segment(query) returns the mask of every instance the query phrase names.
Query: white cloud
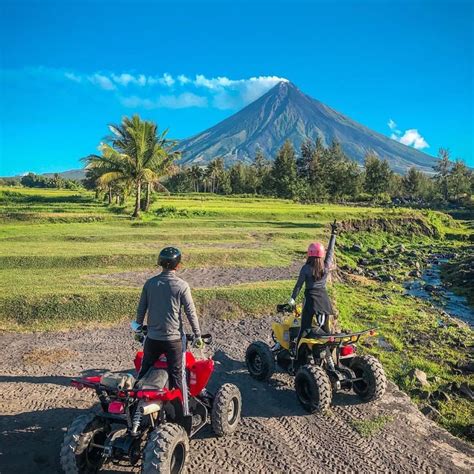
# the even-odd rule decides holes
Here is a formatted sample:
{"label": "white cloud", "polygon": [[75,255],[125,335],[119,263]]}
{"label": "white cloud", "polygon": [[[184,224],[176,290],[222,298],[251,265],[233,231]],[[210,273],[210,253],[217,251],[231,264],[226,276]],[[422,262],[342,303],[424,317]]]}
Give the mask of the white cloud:
{"label": "white cloud", "polygon": [[96,85],[105,90],[113,90],[117,88],[110,78],[102,74],[97,73],[90,76],[88,76],[88,80],[92,83]]}
{"label": "white cloud", "polygon": [[405,132],[400,138],[399,136],[399,141],[403,144],[414,147],[416,149],[421,149],[428,148],[429,144],[426,141],[420,134],[417,129],[410,129],[405,131]]}
{"label": "white cloud", "polygon": [[163,95],[159,96],[155,99],[143,98],[136,96],[126,97],[122,97],[121,100],[122,105],[129,108],[143,108],[148,109],[167,108],[176,109],[192,107],[208,107],[208,101],[207,97],[197,95],[189,92],[185,92],[177,95]]}
{"label": "white cloud", "polygon": [[118,75],[112,74],[111,76],[114,82],[120,85],[126,86],[130,83],[134,83],[136,82],[136,78],[132,75],[130,74],[125,73]]}
{"label": "white cloud", "polygon": [[177,79],[181,85],[183,85],[187,84],[191,82],[191,79],[186,76],[182,74],[181,74],[177,76]]}
{"label": "white cloud", "polygon": [[164,73],[162,77],[159,80],[160,84],[164,85],[169,86],[169,87],[174,85],[175,81],[171,75],[167,73]]}
{"label": "white cloud", "polygon": [[207,107],[208,103],[207,98],[202,96],[197,95],[192,93],[187,92],[176,95],[164,95],[159,98],[160,107],[173,108],[200,107]]}
{"label": "white cloud", "polygon": [[66,78],[72,81],[80,83],[82,80],[83,79],[79,76],[73,73],[66,72],[65,75]]}
{"label": "white cloud", "polygon": [[387,124],[392,131],[390,138],[399,142],[405,145],[413,147],[413,148],[423,150],[421,149],[429,148],[429,144],[427,142],[417,129],[409,129],[403,132],[397,129],[397,124],[390,118]]}
{"label": "white cloud", "polygon": [[220,76],[213,78],[208,78],[203,75],[196,75],[195,79],[192,83],[197,87],[202,87],[208,89],[214,96],[213,105],[220,109],[231,109],[241,107],[257,99],[266,92],[280,82],[289,82],[286,78],[275,76],[262,76],[236,80],[230,79],[224,76]]}
{"label": "white cloud", "polygon": [[196,75],[194,82],[195,85],[199,87],[204,87],[213,90],[220,89],[224,87],[228,87],[237,83],[239,81],[232,80],[224,76],[220,77],[212,78],[208,78],[203,75]]}
{"label": "white cloud", "polygon": [[[174,76],[169,73],[164,73],[160,76],[147,76],[143,74],[97,72],[89,75],[72,72],[63,73],[62,77],[78,83],[90,83],[104,90],[110,91],[130,88],[132,96],[118,98],[126,107],[140,107],[149,108],[166,107],[173,108],[196,107],[205,107],[209,105],[221,109],[236,109],[242,107],[255,100],[280,82],[289,80],[276,76],[257,76],[244,79],[233,79],[225,76],[207,77],[202,74],[197,74],[193,79],[183,74]],[[133,94],[134,89],[147,87],[148,89],[171,88],[177,91],[174,95],[158,95],[159,99],[155,99],[156,93],[151,97],[142,97],[138,94]],[[198,89],[202,91],[198,94]]]}

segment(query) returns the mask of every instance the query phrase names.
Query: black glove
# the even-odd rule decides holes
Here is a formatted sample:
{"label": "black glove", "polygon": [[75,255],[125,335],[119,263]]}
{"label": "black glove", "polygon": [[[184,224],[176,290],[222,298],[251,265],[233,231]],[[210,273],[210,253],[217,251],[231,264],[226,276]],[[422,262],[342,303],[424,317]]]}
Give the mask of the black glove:
{"label": "black glove", "polygon": [[333,223],[329,224],[331,225],[331,228],[332,234],[337,234],[338,228],[339,228],[339,224],[336,222],[336,218]]}

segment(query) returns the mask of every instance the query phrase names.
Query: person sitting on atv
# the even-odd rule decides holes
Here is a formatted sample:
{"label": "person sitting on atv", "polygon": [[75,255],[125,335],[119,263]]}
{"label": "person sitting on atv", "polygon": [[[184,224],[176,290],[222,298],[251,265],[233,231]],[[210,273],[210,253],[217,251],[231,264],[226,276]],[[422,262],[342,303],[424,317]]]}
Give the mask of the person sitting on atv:
{"label": "person sitting on atv", "polygon": [[331,225],[332,230],[326,254],[323,244],[316,242],[309,245],[307,253],[307,261],[300,271],[299,276],[288,304],[294,307],[297,296],[305,283],[305,296],[301,319],[301,324],[299,333],[294,345],[294,348],[298,347],[298,342],[303,335],[311,329],[313,316],[317,316],[319,326],[325,333],[329,333],[331,329],[329,319],[334,312],[326,287],[327,280],[333,262],[335,242],[337,231],[337,224],[335,220]]}
{"label": "person sitting on atv", "polygon": [[170,388],[178,388],[182,390],[184,373],[183,366],[183,333],[182,308],[183,308],[196,339],[194,345],[199,348],[203,348],[199,323],[189,285],[176,275],[176,270],[181,261],[181,253],[177,248],[165,247],[159,254],[158,263],[162,268],[162,272],[146,281],[142,291],[137,311],[136,323],[141,326],[144,321],[145,315],[148,311],[147,321],[148,331],[144,346],[144,354],[138,379],[142,378],[154,364],[161,355],[165,354],[167,359],[170,383]]}

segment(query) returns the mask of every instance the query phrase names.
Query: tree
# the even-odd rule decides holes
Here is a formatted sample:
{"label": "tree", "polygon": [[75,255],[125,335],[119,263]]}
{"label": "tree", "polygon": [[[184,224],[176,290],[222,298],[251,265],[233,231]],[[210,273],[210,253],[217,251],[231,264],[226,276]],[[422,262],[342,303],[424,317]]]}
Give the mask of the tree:
{"label": "tree", "polygon": [[345,155],[339,142],[334,139],[330,146],[323,155],[326,158],[324,162],[323,171],[325,186],[331,198],[336,200],[346,196],[355,196],[358,192],[360,185],[360,171],[356,163],[352,161]]}
{"label": "tree", "polygon": [[242,194],[247,192],[246,183],[246,173],[245,166],[241,162],[237,162],[237,163],[233,165],[229,172],[229,176],[231,192],[233,194]]}
{"label": "tree", "polygon": [[286,198],[293,198],[295,194],[297,175],[297,170],[295,152],[293,146],[289,140],[287,140],[280,149],[274,162],[271,172],[274,193],[279,197]]}
{"label": "tree", "polygon": [[194,192],[199,192],[200,190],[201,184],[204,174],[204,172],[202,168],[196,165],[193,165],[189,171],[190,176],[192,180],[194,189]]}
{"label": "tree", "polygon": [[387,191],[390,183],[390,179],[393,172],[391,170],[386,160],[381,160],[377,155],[370,153],[366,155],[364,163],[365,167],[364,190],[373,196],[376,196]]}
{"label": "tree", "polygon": [[440,161],[432,168],[437,172],[435,177],[443,198],[446,202],[449,198],[449,175],[451,167],[450,157],[450,153],[449,149],[440,148],[438,152],[438,157]]}
{"label": "tree", "polygon": [[221,158],[216,158],[209,163],[206,169],[206,173],[205,174],[207,179],[206,182],[209,192],[214,193],[218,193],[222,188],[225,178],[225,173],[224,160]]}
{"label": "tree", "polygon": [[405,176],[403,176],[401,181],[403,194],[409,197],[419,197],[421,193],[421,188],[423,181],[423,173],[419,171],[414,167],[411,167]]}
{"label": "tree", "polygon": [[332,172],[328,163],[329,159],[328,153],[320,137],[318,137],[315,143],[314,147],[306,147],[306,149],[302,149],[302,153],[311,153],[309,168],[308,185],[309,183],[309,197],[313,200],[323,200],[327,199],[329,194],[328,189],[328,175]]}
{"label": "tree", "polygon": [[65,182],[64,181],[57,172],[53,176],[53,177],[51,180],[53,186],[58,189],[64,187]]}
{"label": "tree", "polygon": [[141,198],[142,186],[146,184],[146,201],[144,209],[148,209],[150,201],[150,194],[153,185],[158,185],[160,178],[168,173],[172,163],[180,154],[174,150],[176,145],[175,141],[167,139],[168,130],[159,133],[157,125],[150,121],[144,121],[137,114],[130,118],[124,117],[121,124],[108,127],[113,134],[108,138],[108,143],[102,143],[100,147],[101,155],[91,155],[85,158],[88,169],[96,168],[99,175],[98,181],[101,186],[108,186],[114,183],[127,187],[133,186],[135,190],[135,204],[133,217],[138,217],[141,209]]}
{"label": "tree", "polygon": [[253,171],[252,175],[254,176],[254,187],[253,192],[259,194],[267,194],[269,190],[267,188],[269,185],[269,177],[271,169],[271,164],[265,157],[262,150],[259,147],[256,152],[255,158],[252,164]]}
{"label": "tree", "polygon": [[456,200],[465,195],[471,193],[472,173],[467,167],[464,162],[458,159],[454,163],[449,174],[448,181],[448,188],[449,196]]}

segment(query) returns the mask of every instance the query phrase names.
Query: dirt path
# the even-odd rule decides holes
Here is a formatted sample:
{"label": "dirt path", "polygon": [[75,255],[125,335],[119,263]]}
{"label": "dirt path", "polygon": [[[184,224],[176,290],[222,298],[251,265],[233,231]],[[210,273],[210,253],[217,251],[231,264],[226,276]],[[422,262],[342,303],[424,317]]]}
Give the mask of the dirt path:
{"label": "dirt path", "polygon": [[[189,283],[192,288],[212,288],[252,282],[284,280],[294,278],[298,273],[302,265],[303,261],[295,262],[290,266],[286,267],[263,267],[247,268],[225,267],[212,267],[192,269],[185,269],[178,272],[179,276]],[[98,281],[102,281],[108,285],[116,283],[122,285],[140,287],[144,284],[146,280],[157,274],[157,271],[132,271],[108,274],[99,274],[89,275],[86,277]]]}
{"label": "dirt path", "polygon": [[[214,386],[224,381],[236,383],[242,391],[244,407],[242,423],[237,433],[226,439],[216,439],[207,428],[191,444],[192,450],[189,461],[190,472],[391,472],[474,472],[474,449],[425,418],[402,392],[391,383],[385,397],[375,405],[362,405],[354,395],[337,396],[332,412],[327,415],[308,415],[297,404],[291,378],[283,374],[276,374],[270,384],[256,382],[247,374],[242,362],[247,343],[269,333],[270,319],[204,322],[204,329],[215,335],[217,369],[212,381]],[[129,370],[136,346],[126,326],[116,328],[51,334],[0,335],[0,410],[1,416],[0,473],[59,473],[58,454],[64,431],[74,417],[94,404],[96,399],[87,391],[78,391],[68,386],[69,377],[89,373],[93,369]],[[364,438],[352,429],[351,420],[366,420],[382,414],[389,415],[394,418],[371,438]],[[109,465],[107,472],[133,471]]]}

